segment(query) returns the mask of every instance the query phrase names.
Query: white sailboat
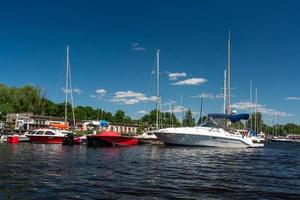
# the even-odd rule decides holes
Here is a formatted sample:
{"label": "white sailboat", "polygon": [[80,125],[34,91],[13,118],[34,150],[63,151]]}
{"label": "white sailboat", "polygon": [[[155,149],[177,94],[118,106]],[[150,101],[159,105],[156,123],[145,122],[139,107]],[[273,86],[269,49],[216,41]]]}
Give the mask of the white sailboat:
{"label": "white sailboat", "polygon": [[200,146],[213,147],[245,148],[248,147],[257,147],[257,145],[253,143],[252,139],[239,133],[237,130],[231,129],[226,125],[239,121],[243,119],[247,120],[249,118],[249,114],[231,114],[230,105],[230,33],[229,31],[228,48],[228,58],[227,81],[227,94],[225,98],[227,97],[227,107],[222,114],[209,114],[206,121],[201,126],[189,127],[171,128],[167,128],[155,131],[154,134],[164,143],[168,145]]}
{"label": "white sailboat", "polygon": [[[160,66],[159,57],[160,49],[158,49],[156,55],[156,62],[157,60],[156,66],[157,70],[156,68],[156,128],[158,131],[159,127],[160,121],[159,115],[160,103],[159,84],[159,76]],[[139,141],[139,143],[144,144],[158,144],[160,143],[158,139],[154,133],[154,131],[147,131],[143,133],[143,134],[136,137]]]}

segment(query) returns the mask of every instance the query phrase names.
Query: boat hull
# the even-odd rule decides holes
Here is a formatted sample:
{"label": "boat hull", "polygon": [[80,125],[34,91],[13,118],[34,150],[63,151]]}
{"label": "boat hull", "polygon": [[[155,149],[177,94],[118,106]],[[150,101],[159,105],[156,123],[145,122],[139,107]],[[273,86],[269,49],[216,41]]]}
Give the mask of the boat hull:
{"label": "boat hull", "polygon": [[238,148],[244,148],[251,147],[249,144],[237,138],[229,138],[217,136],[212,136],[196,134],[178,133],[177,133],[156,132],[155,134],[158,138],[160,140],[165,144],[168,145],[174,145],[189,146],[210,147],[219,147]]}
{"label": "boat hull", "polygon": [[33,143],[52,144],[62,144],[64,140],[64,137],[60,136],[26,136],[29,137],[30,142]]}
{"label": "boat hull", "polygon": [[87,136],[87,142],[88,146],[125,146],[136,145],[139,143],[138,139],[133,138],[129,137],[121,136],[101,136],[97,135],[93,136]]}

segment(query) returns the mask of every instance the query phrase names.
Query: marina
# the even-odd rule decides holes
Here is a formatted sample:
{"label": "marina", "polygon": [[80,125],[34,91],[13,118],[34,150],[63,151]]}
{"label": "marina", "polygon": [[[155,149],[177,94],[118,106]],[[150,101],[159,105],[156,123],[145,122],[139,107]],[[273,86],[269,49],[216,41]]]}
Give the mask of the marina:
{"label": "marina", "polygon": [[20,199],[24,200],[97,199],[190,199],[300,199],[300,53],[300,1],[294,0],[285,1],[181,0],[142,1],[138,0],[90,1],[45,0],[41,1],[2,1],[0,8],[0,64],[1,68],[0,85],[0,200]]}

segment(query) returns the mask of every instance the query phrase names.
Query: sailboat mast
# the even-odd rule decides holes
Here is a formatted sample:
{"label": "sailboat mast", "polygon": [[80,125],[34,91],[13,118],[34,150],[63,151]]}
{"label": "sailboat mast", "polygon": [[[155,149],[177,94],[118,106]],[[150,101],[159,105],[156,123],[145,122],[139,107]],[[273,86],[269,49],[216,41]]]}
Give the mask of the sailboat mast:
{"label": "sailboat mast", "polygon": [[159,55],[160,49],[158,49],[157,52],[157,71],[156,69],[157,73],[157,77],[156,78],[157,82],[156,86],[157,84],[157,89],[156,93],[157,91],[156,97],[157,101],[156,104],[157,102],[156,109],[156,128],[159,129],[159,104],[160,100],[159,91]]}
{"label": "sailboat mast", "polygon": [[225,115],[226,113],[226,89],[227,91],[226,84],[226,72],[227,74],[226,70],[227,71],[225,68],[224,73],[224,88],[223,101],[224,101],[223,104],[223,111]]}
{"label": "sailboat mast", "polygon": [[201,101],[200,114],[200,124],[199,125],[203,124],[202,123],[203,111],[203,103],[204,99],[205,98],[201,97]]}
{"label": "sailboat mast", "polygon": [[257,122],[258,122],[257,119],[257,88],[255,88],[255,131],[257,132],[258,125]]}
{"label": "sailboat mast", "polygon": [[181,128],[183,125],[183,96],[181,93]]}
{"label": "sailboat mast", "polygon": [[252,81],[250,81],[250,120],[249,118],[250,122],[250,129],[252,129],[252,120],[253,122],[252,115],[252,103],[253,105],[252,100]]}
{"label": "sailboat mast", "polygon": [[230,101],[230,86],[231,88],[230,83],[230,38],[231,40],[230,35],[231,33],[229,29],[228,47],[228,67],[227,74],[228,72],[227,77],[227,84],[228,82],[227,87],[228,87],[227,98],[227,114],[230,114],[231,113],[230,106],[231,102]]}
{"label": "sailboat mast", "polygon": [[67,49],[67,54],[66,58],[67,56],[66,60],[67,59],[66,69],[66,73],[65,88],[65,124],[67,124],[67,114],[68,98],[68,84],[69,68],[68,70],[69,66],[69,46],[67,46],[66,51]]}

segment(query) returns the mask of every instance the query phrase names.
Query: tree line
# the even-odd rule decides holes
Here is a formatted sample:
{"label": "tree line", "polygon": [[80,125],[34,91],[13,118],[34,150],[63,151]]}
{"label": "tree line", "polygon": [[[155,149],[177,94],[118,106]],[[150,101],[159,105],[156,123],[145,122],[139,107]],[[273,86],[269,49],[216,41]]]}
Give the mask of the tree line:
{"label": "tree line", "polygon": [[[32,112],[33,114],[40,115],[58,117],[64,118],[65,114],[65,103],[55,103],[46,98],[45,93],[40,88],[30,85],[26,85],[18,88],[14,87],[9,87],[3,84],[0,84],[0,120],[5,121],[7,113],[17,113]],[[155,109],[146,114],[139,119],[133,119],[122,110],[118,110],[113,114],[100,108],[94,108],[90,106],[78,106],[74,108],[75,117],[77,121],[88,120],[106,120],[111,123],[128,124],[136,124],[146,126],[156,126],[156,111]],[[282,125],[277,124],[270,126],[264,122],[261,113],[252,113],[250,119],[243,123],[239,122],[232,125],[236,128],[250,128],[255,129],[259,132],[263,132],[269,134],[277,135],[296,134],[300,134],[300,126],[293,123],[289,123]],[[200,119],[196,120],[193,116],[191,109],[188,109],[184,114],[183,118],[180,122],[173,113],[167,112],[159,112],[159,119],[158,123],[160,128],[169,127],[190,126],[194,126],[204,121],[206,117],[204,116]],[[68,112],[68,119],[72,119],[72,113]],[[67,104],[69,111],[72,110],[71,105]]]}

